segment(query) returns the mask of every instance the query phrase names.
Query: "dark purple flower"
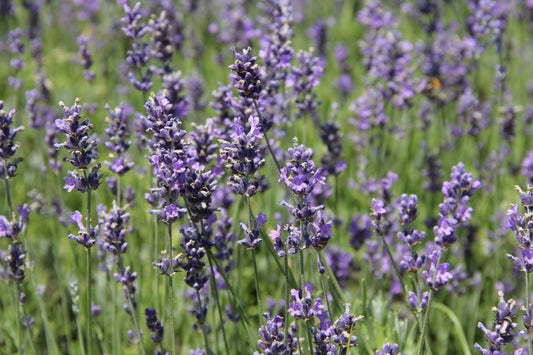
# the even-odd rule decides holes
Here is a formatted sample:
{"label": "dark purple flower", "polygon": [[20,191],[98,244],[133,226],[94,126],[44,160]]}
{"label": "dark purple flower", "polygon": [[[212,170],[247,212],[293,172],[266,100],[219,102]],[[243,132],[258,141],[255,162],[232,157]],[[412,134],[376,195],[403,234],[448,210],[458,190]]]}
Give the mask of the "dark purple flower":
{"label": "dark purple flower", "polygon": [[93,64],[92,55],[88,49],[89,39],[83,36],[79,36],[77,39],[77,43],[79,47],[78,53],[80,57],[80,63],[84,69],[84,75],[85,79],[89,82],[93,81],[95,77],[95,72],[90,70]]}
{"label": "dark purple flower", "polygon": [[164,335],[164,328],[161,323],[158,319],[155,309],[145,308],[146,321],[146,325],[149,330],[153,333],[151,336],[152,340],[157,344],[159,344],[162,342]]}
{"label": "dark purple flower", "polygon": [[238,92],[241,97],[257,100],[261,95],[262,87],[260,67],[256,63],[257,57],[251,57],[251,48],[249,47],[242,50],[242,54],[233,49],[235,60],[234,64],[230,65],[229,68],[237,74],[231,75],[231,77]]}
{"label": "dark purple flower", "polygon": [[115,255],[119,255],[126,252],[128,244],[125,240],[125,235],[132,230],[128,225],[130,218],[130,214],[123,208],[117,206],[115,201],[112,208],[108,213],[104,213],[100,216],[101,222],[100,224],[103,235],[104,244],[104,248],[112,254]]}
{"label": "dark purple flower", "polygon": [[[517,315],[515,309],[516,303],[513,299],[505,300],[503,292],[499,291],[498,293],[500,300],[497,307],[493,307],[493,311],[495,312],[495,319],[493,325],[492,330],[488,329],[483,323],[479,322],[478,327],[485,333],[485,339],[489,346],[488,350],[482,348],[479,344],[475,343],[475,348],[484,354],[504,354],[500,352],[502,346],[511,343],[518,336],[522,336],[525,331],[517,331],[518,324],[513,322],[513,318]],[[518,349],[512,354],[522,354],[524,353],[522,349]]]}
{"label": "dark purple flower", "polygon": [[259,329],[259,334],[261,338],[257,343],[263,354],[285,354],[287,350],[287,344],[285,343],[284,326],[284,321],[282,317],[276,314],[272,320],[268,313],[263,314],[266,320],[266,324]]}
{"label": "dark purple flower", "polygon": [[235,118],[235,122],[232,126],[233,131],[230,137],[231,141],[220,140],[221,143],[220,154],[224,162],[224,166],[232,173],[228,180],[228,185],[237,193],[241,195],[250,197],[256,194],[264,177],[257,177],[258,170],[266,163],[263,157],[263,146],[260,144],[263,137],[261,126],[257,117],[250,116],[248,120],[249,127],[248,132],[241,122],[240,118]]}
{"label": "dark purple flower", "polygon": [[370,216],[366,215],[356,214],[353,218],[348,228],[348,232],[349,232],[351,236],[350,240],[350,244],[355,250],[359,250],[364,244],[368,240],[372,237],[372,222]]}
{"label": "dark purple flower", "polygon": [[22,126],[16,127],[12,127],[15,110],[13,109],[9,112],[3,111],[4,105],[3,101],[0,101],[0,174],[0,178],[7,179],[15,176],[18,164],[23,158],[13,158],[17,150],[20,146],[20,142],[15,142],[16,133],[24,129]]}
{"label": "dark purple flower", "polygon": [[325,261],[331,269],[341,288],[345,288],[352,277],[353,272],[357,269],[354,260],[354,256],[350,253],[346,251],[339,247],[329,245],[325,252]]}
{"label": "dark purple flower", "polygon": [[294,139],[293,144],[293,148],[289,148],[288,151],[290,159],[287,163],[286,167],[281,168],[280,174],[278,182],[284,182],[294,195],[305,202],[307,201],[307,198],[317,184],[325,184],[325,178],[322,174],[322,168],[316,168],[313,159],[314,152],[303,145],[298,145],[298,141]]}

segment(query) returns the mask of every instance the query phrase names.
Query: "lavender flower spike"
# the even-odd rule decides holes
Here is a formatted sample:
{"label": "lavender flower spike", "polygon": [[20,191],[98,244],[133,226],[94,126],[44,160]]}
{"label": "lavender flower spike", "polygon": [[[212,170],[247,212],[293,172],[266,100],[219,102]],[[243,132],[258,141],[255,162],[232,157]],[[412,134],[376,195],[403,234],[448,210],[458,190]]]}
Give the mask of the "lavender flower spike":
{"label": "lavender flower spike", "polygon": [[261,76],[260,68],[256,63],[257,57],[251,57],[251,48],[242,49],[242,53],[237,52],[234,47],[233,49],[235,60],[234,64],[230,65],[229,68],[237,74],[231,76],[239,93],[241,97],[257,100],[260,97],[262,89]]}

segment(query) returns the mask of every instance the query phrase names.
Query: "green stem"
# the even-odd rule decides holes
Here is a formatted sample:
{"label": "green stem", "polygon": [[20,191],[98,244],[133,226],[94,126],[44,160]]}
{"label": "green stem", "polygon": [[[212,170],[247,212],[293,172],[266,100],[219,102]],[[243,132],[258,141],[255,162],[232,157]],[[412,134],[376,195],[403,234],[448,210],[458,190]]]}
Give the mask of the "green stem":
{"label": "green stem", "polygon": [[406,294],[406,288],[399,271],[393,258],[392,254],[381,229],[379,226],[378,230],[378,234],[380,237],[382,241],[384,246],[392,265],[396,275],[398,279],[401,284],[404,294]]}
{"label": "green stem", "polygon": [[289,274],[288,255],[287,250],[287,246],[285,243],[284,270],[286,287],[285,304],[285,334],[284,341],[287,346],[288,333],[289,325],[288,319],[289,313],[288,309],[289,309],[288,305],[290,304],[290,293]]}
{"label": "green stem", "polygon": [[[28,337],[29,343],[33,353],[37,354],[36,350],[34,345],[33,338],[30,331],[30,325],[29,327],[27,316],[24,309],[24,304],[20,303],[20,311],[23,318],[22,324],[25,329]],[[19,288],[19,292],[21,292],[20,285],[18,285]],[[26,326],[24,327],[24,323],[26,323]]]}
{"label": "green stem", "polygon": [[[207,334],[205,324],[202,324],[202,333],[203,335],[206,352],[206,354],[211,354],[210,348],[209,347],[209,343],[207,338]],[[200,290],[196,290],[197,298],[201,313],[203,308],[202,304],[201,295],[199,291]]]}
{"label": "green stem", "polygon": [[[326,303],[330,318],[334,317],[333,316],[332,310],[330,304],[328,294],[329,296],[324,278],[325,278],[325,274],[321,274],[320,276],[321,284],[323,291],[324,297],[326,301]],[[323,268],[324,263],[321,255],[321,251],[317,251],[320,264]]]}
{"label": "green stem", "polygon": [[92,290],[91,283],[91,264],[90,260],[91,248],[87,248],[86,251],[86,282],[87,286],[86,303],[85,314],[86,312],[86,327],[87,349],[87,353],[90,355],[92,354],[92,328],[91,305],[91,294]]}
{"label": "green stem", "polygon": [[[86,272],[87,270],[86,279],[87,288],[86,303],[86,323],[87,351],[88,355],[93,355],[92,348],[92,327],[93,325],[91,313],[92,294],[91,271],[92,273],[91,256],[91,248],[87,248],[86,261]],[[89,238],[91,235],[91,190],[89,187],[87,194],[87,215],[86,219],[87,223],[87,231]],[[84,171],[86,181],[87,179],[87,171]]]}
{"label": "green stem", "polygon": [[300,269],[300,284],[302,291],[305,285],[304,258],[303,253],[303,249],[302,249],[300,250],[299,251]]}
{"label": "green stem", "polygon": [[[530,293],[529,276],[529,272],[526,272],[525,282],[526,302],[526,308],[528,319],[531,320],[530,301]],[[528,355],[532,355],[533,353],[533,348],[531,345],[531,327],[528,327],[527,332],[527,339]]]}
{"label": "green stem", "polygon": [[[269,151],[277,168],[278,172],[281,172],[281,167],[278,161],[270,144],[267,134],[266,130],[263,130],[263,134]],[[253,101],[254,107],[259,118],[261,123],[263,123],[262,115],[261,115],[256,99],[253,99]]]}
{"label": "green stem", "polygon": [[[423,355],[423,349],[425,345],[426,339],[427,321],[428,321],[431,303],[434,297],[434,289],[431,289],[429,293],[427,305],[425,313],[423,318],[422,325],[422,329],[420,338],[418,346],[418,350],[417,355]],[[433,277],[433,284],[435,282],[438,267],[440,263],[441,258],[444,251],[442,248],[440,252],[435,267],[435,271]]]}
{"label": "green stem", "polygon": [[260,325],[262,320],[261,316],[261,313],[263,309],[262,307],[261,300],[260,286],[259,281],[259,277],[256,258],[256,254],[255,249],[252,249],[253,264],[254,266],[255,282],[257,299],[258,307],[258,313],[259,323]]}
{"label": "green stem", "polygon": [[221,327],[224,343],[226,354],[229,354],[229,348],[225,331],[225,327],[222,312],[219,296],[218,291],[214,277],[215,274],[214,269],[213,263],[210,257],[208,257],[212,277],[211,277],[213,293],[217,307],[219,317],[220,321]]}
{"label": "green stem", "polygon": [[[22,341],[22,319],[20,311],[15,317],[15,320],[17,332],[17,342],[18,350],[20,354],[23,354]],[[15,305],[19,306],[18,297],[16,288],[13,288],[14,298],[12,301],[14,307]]]}
{"label": "green stem", "polygon": [[313,346],[311,330],[310,324],[308,319],[305,320],[306,330],[306,336],[309,347],[309,353],[312,355],[314,354],[313,350]]}
{"label": "green stem", "polygon": [[134,306],[131,298],[131,294],[129,288],[127,288],[127,296],[130,309],[130,313],[137,333],[138,338],[140,342],[139,345],[141,349],[141,354],[146,355],[144,344],[141,331],[139,325],[137,318],[136,308]]}
{"label": "green stem", "polygon": [[5,183],[6,195],[7,202],[10,214],[12,215],[13,214],[13,210],[11,197],[10,190],[7,173],[7,161],[4,160],[5,171],[5,175],[4,179]]}
{"label": "green stem", "polygon": [[[174,302],[173,281],[173,277],[170,275],[168,275],[168,286],[170,309],[170,318],[169,322],[170,326],[170,334],[171,354],[174,355],[176,350],[175,347],[175,339],[174,316]],[[173,251],[172,244],[172,224],[169,223],[168,226],[169,251],[167,255],[170,260],[172,260]]]}

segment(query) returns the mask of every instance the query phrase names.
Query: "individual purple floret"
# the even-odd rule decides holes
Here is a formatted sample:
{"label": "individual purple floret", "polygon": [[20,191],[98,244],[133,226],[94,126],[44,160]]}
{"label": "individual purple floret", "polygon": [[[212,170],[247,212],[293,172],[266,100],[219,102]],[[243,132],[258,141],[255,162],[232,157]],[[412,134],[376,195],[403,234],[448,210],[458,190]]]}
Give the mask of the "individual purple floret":
{"label": "individual purple floret", "polygon": [[[517,315],[515,309],[516,303],[513,299],[505,300],[503,292],[499,291],[498,293],[500,300],[497,307],[493,307],[493,311],[495,312],[495,319],[493,325],[492,330],[488,329],[483,323],[479,322],[478,327],[485,333],[485,339],[489,346],[486,350],[476,343],[474,347],[484,355],[501,354],[501,346],[512,343],[515,337],[524,335],[524,331],[517,331],[518,324],[513,322],[513,318]],[[516,349],[513,355],[525,354],[524,349]]]}
{"label": "individual purple floret", "polygon": [[381,351],[377,350],[376,353],[376,355],[401,355],[401,352],[397,352],[398,348],[398,346],[397,344],[393,344],[387,343],[383,345]]}
{"label": "individual purple floret", "polygon": [[72,240],[76,240],[76,242],[82,245],[87,249],[92,247],[95,243],[99,230],[98,227],[90,227],[90,233],[87,232],[87,228],[84,225],[82,221],[82,214],[78,211],[76,211],[71,214],[70,221],[72,223],[77,223],[79,230],[78,235],[69,234],[68,238]]}
{"label": "individual purple floret", "polygon": [[251,48],[249,47],[242,50],[242,54],[233,49],[235,60],[234,64],[230,65],[229,68],[230,69],[237,74],[231,75],[231,77],[238,92],[241,97],[257,100],[261,96],[261,92],[263,87],[261,81],[262,80],[259,66],[256,63],[257,57],[251,57]]}
{"label": "individual purple floret", "polygon": [[320,302],[322,302],[320,298],[316,298],[314,302],[311,297],[311,292],[313,288],[312,284],[309,282],[304,286],[305,293],[304,297],[304,292],[301,288],[298,290],[292,289],[290,293],[291,293],[291,302],[288,309],[289,312],[294,318],[307,320],[315,316],[317,316],[324,310],[325,306]]}

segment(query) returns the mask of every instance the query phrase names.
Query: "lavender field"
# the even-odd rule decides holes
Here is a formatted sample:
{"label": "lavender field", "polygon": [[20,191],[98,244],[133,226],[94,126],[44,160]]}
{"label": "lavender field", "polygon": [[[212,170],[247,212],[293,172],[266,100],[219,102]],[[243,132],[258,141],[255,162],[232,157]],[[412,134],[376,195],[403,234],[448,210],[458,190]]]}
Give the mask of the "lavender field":
{"label": "lavender field", "polygon": [[533,1],[529,0],[174,0],[0,0],[0,235],[0,354],[305,354],[432,355],[447,354],[533,354],[533,162]]}

